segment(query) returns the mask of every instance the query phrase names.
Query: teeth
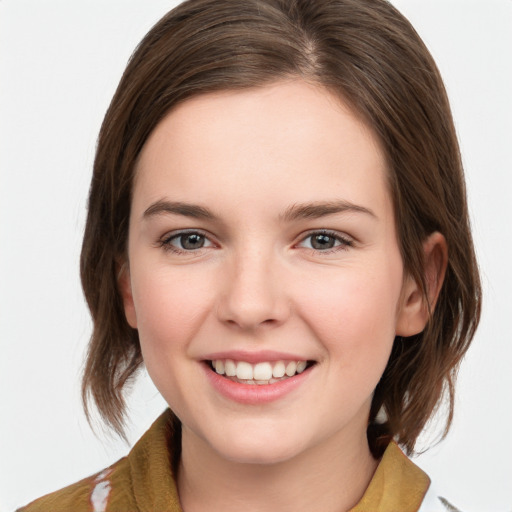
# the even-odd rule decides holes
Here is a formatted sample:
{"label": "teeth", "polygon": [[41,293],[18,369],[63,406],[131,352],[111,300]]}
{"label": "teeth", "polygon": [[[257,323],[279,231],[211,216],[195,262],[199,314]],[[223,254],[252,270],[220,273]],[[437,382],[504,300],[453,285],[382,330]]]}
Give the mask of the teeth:
{"label": "teeth", "polygon": [[223,375],[225,372],[224,362],[222,360],[218,360],[214,362],[215,366],[215,369],[218,374]]}
{"label": "teeth", "polygon": [[241,361],[237,363],[236,371],[236,375],[238,379],[247,380],[251,380],[254,378],[253,373],[253,369],[252,365],[246,362]]}
{"label": "teeth", "polygon": [[296,370],[298,374],[302,373],[305,369],[307,365],[307,362],[305,361],[301,361],[297,363],[297,367]]}
{"label": "teeth", "polygon": [[266,362],[262,363],[259,363],[254,366],[253,377],[256,380],[264,381],[268,381],[273,375],[272,367],[270,363]]}
{"label": "teeth", "polygon": [[230,377],[236,376],[236,366],[233,360],[226,360],[224,364],[225,374]]}
{"label": "teeth", "polygon": [[287,376],[291,377],[292,376],[296,373],[297,367],[297,363],[296,363],[292,361],[292,362],[287,363],[285,372]]}
{"label": "teeth", "polygon": [[274,366],[272,373],[273,377],[276,378],[280,378],[284,376],[285,374],[285,366],[284,362],[280,361],[278,361]]}
{"label": "teeth", "polygon": [[280,380],[302,373],[307,368],[307,361],[277,361],[273,363],[269,362],[261,362],[254,365],[244,361],[236,361],[229,359],[224,360],[215,360],[211,362],[213,369],[219,374],[234,378],[248,384],[256,384],[258,385],[271,384]]}

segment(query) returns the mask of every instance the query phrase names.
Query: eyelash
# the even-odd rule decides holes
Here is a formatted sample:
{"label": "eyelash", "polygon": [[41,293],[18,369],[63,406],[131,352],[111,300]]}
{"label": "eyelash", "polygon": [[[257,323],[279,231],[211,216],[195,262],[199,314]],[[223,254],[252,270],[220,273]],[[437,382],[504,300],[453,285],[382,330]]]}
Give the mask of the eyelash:
{"label": "eyelash", "polygon": [[[158,246],[163,248],[166,251],[174,252],[176,254],[192,254],[202,250],[202,249],[215,246],[215,244],[209,239],[207,234],[199,230],[184,230],[186,231],[173,232],[165,236],[158,242]],[[338,241],[339,244],[327,249],[319,249],[312,247],[302,247],[315,253],[328,254],[342,250],[345,251],[354,244],[353,240],[336,232],[327,230],[318,230],[307,233],[294,247],[299,247],[307,240],[315,236],[322,236],[334,239],[335,245]],[[196,235],[202,237],[204,241],[208,241],[210,245],[200,247],[196,249],[186,249],[177,247],[172,245],[172,241],[177,240],[188,235]]]}
{"label": "eyelash", "polygon": [[353,240],[334,231],[326,230],[318,230],[310,232],[305,236],[301,240],[298,245],[303,244],[306,240],[311,239],[315,236],[323,236],[328,237],[334,239],[334,243],[339,242],[339,244],[327,249],[316,249],[313,247],[307,247],[307,249],[316,253],[320,253],[324,255],[333,253],[339,251],[345,251],[354,245]]}
{"label": "eyelash", "polygon": [[161,239],[159,240],[158,245],[166,251],[174,252],[176,254],[185,254],[189,255],[197,252],[205,248],[204,246],[196,249],[186,249],[177,247],[172,245],[172,241],[179,239],[188,235],[196,235],[202,237],[206,241],[207,241],[211,244],[206,247],[214,246],[215,244],[209,239],[207,234],[198,230],[185,230],[183,231],[173,232],[166,235]]}

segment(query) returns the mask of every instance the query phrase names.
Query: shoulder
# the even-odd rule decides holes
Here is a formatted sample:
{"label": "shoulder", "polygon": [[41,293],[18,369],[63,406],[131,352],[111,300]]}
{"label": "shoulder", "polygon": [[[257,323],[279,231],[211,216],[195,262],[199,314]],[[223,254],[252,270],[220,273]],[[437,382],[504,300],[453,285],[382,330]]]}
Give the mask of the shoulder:
{"label": "shoulder", "polygon": [[67,487],[38,499],[24,507],[20,508],[17,512],[134,512],[140,510],[158,510],[164,512],[181,512],[171,461],[174,453],[171,448],[177,435],[171,427],[171,414],[168,410],[155,421],[151,427],[134,446],[128,455],[106,469]]}
{"label": "shoulder", "polygon": [[[107,499],[115,497],[116,501],[123,500],[122,507],[129,507],[131,499],[128,490],[129,486],[129,470],[127,458],[123,458],[107,469],[88,477],[62,489],[44,496],[17,510],[16,512],[70,512],[82,512],[101,511],[105,509]],[[115,493],[110,494],[115,484]]]}
{"label": "shoulder", "polygon": [[395,442],[391,442],[386,449],[383,456],[371,481],[363,496],[357,505],[351,509],[351,512],[394,512],[398,511],[405,512],[459,512],[457,508],[453,507],[448,501],[441,497],[433,490],[430,479],[427,474],[406,456]]}

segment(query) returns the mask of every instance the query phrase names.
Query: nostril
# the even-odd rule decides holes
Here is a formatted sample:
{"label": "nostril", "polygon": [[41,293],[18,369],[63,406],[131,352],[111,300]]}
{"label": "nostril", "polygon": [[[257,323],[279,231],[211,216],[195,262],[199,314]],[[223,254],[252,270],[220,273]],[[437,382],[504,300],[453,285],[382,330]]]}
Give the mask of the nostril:
{"label": "nostril", "polygon": [[[242,276],[235,276],[231,279],[226,279],[226,287],[223,293],[219,294],[216,308],[217,318],[228,327],[249,330],[253,330],[263,327],[275,327],[282,324],[290,315],[289,305],[282,287],[270,276],[268,271],[264,272],[259,272],[254,276],[247,269]],[[249,280],[248,274],[252,275]]]}

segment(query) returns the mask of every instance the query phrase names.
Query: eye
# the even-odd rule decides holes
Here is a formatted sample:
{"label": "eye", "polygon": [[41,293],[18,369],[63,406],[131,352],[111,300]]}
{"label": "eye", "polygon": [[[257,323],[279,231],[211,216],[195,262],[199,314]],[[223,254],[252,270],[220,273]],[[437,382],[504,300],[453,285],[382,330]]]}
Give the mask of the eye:
{"label": "eye", "polygon": [[189,252],[194,251],[208,247],[212,247],[214,244],[209,240],[205,234],[197,231],[188,231],[186,232],[170,233],[161,240],[160,245],[166,249],[176,252]]}
{"label": "eye", "polygon": [[315,251],[344,250],[353,245],[353,241],[337,233],[325,231],[321,231],[308,234],[298,245],[299,247],[303,247],[315,250]]}

